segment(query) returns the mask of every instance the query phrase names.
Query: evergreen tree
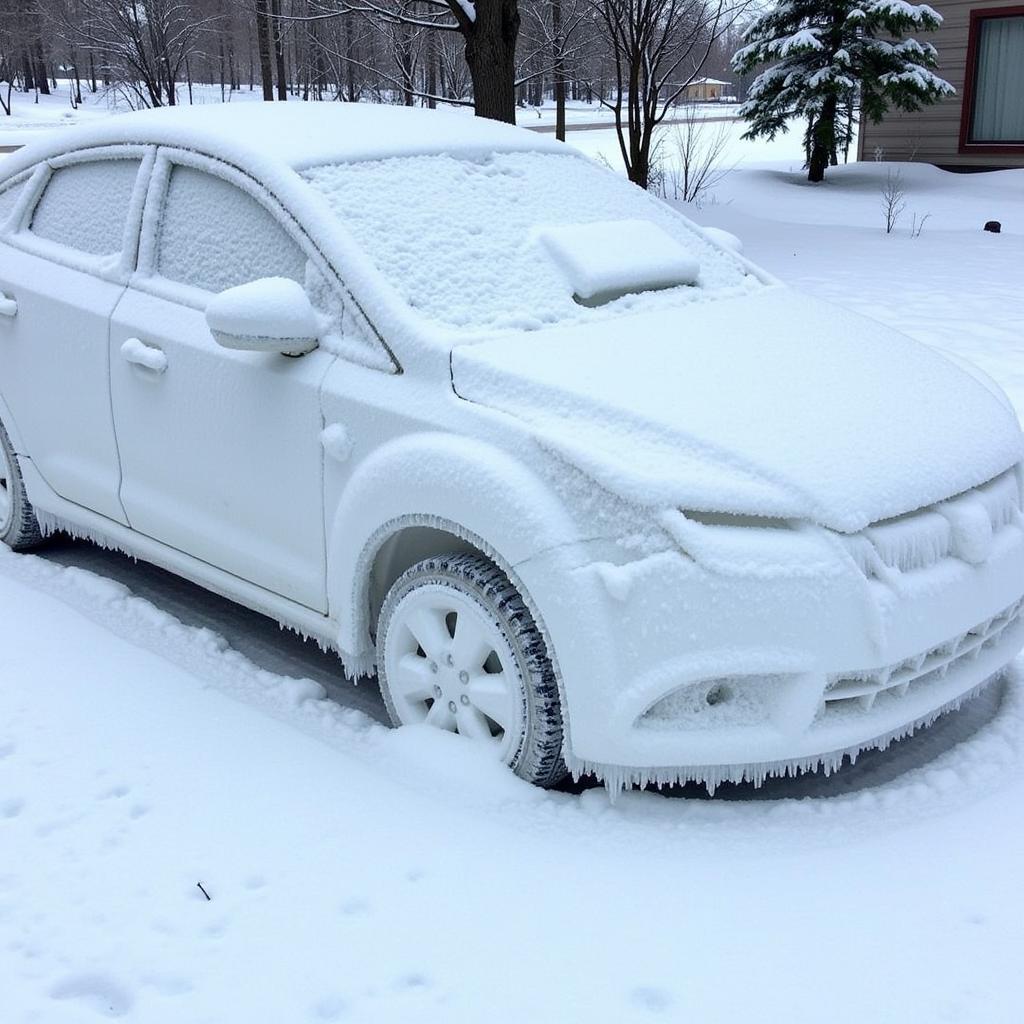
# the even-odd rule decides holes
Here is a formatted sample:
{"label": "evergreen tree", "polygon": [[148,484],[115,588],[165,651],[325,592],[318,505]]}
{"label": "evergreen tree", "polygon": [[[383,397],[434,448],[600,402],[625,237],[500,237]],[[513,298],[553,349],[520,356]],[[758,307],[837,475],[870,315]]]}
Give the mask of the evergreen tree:
{"label": "evergreen tree", "polygon": [[912,30],[934,31],[943,21],[932,7],[893,0],[782,0],[752,23],[743,36],[747,44],[733,56],[733,70],[742,75],[768,64],[753,83],[739,114],[751,123],[744,138],[773,137],[794,117],[807,121],[808,180],[822,181],[827,165],[836,163],[837,149],[847,140],[856,107],[877,123],[891,106],[910,112],[955,92],[950,84],[933,73],[938,55],[932,44],[905,37]]}

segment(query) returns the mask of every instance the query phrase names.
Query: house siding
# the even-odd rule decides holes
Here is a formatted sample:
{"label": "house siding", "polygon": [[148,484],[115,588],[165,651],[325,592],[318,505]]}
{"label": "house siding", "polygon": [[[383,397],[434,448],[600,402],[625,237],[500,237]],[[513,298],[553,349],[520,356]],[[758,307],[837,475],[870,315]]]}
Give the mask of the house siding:
{"label": "house siding", "polygon": [[862,122],[859,135],[858,160],[873,160],[879,152],[881,159],[899,161],[914,160],[954,168],[972,168],[1024,167],[1024,153],[960,153],[960,135],[967,61],[971,10],[1020,9],[1022,0],[932,0],[932,5],[944,18],[942,26],[934,32],[921,34],[921,40],[931,42],[938,51],[937,73],[956,89],[956,94],[915,112],[889,111],[881,123]]}

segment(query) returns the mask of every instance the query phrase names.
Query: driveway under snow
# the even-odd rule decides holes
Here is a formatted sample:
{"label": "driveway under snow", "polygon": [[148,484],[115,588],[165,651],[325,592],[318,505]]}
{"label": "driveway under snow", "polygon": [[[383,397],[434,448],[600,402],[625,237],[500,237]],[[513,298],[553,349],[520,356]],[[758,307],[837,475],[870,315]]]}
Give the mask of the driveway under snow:
{"label": "driveway under snow", "polygon": [[[35,557],[0,554],[0,1021],[66,1024],[118,1017],[141,1024],[297,1024],[304,1021],[611,1024],[662,1019],[689,1022],[1016,1022],[1020,1017],[1019,961],[1024,945],[1024,781],[1022,672],[906,744],[866,756],[837,776],[773,782],[762,790],[726,786],[710,801],[697,790],[626,794],[612,807],[601,788],[547,793],[532,789],[447,735],[385,729],[376,688],[340,686],[333,659],[267,622],[161,572],[66,540]],[[845,169],[814,191],[780,168],[738,170],[695,217],[743,236],[750,256],[787,280],[977,360],[1024,406],[1024,206],[1020,174],[956,178],[914,167],[910,207],[933,213],[920,238],[883,234],[874,166]],[[984,235],[978,220],[1003,219],[1003,235]]]}

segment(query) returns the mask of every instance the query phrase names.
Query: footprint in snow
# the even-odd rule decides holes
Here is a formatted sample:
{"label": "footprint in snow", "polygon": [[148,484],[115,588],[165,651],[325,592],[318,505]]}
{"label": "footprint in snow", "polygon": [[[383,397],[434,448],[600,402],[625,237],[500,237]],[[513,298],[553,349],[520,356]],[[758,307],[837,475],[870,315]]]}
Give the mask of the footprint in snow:
{"label": "footprint in snow", "polygon": [[647,1010],[653,1013],[663,1013],[671,1006],[672,998],[665,990],[648,986],[641,986],[633,989],[630,994],[630,1002],[639,1008]]}
{"label": "footprint in snow", "polygon": [[337,996],[330,995],[320,999],[314,1006],[312,1011],[315,1019],[326,1021],[335,1021],[340,1019],[348,1013],[348,1006],[344,1000]]}
{"label": "footprint in snow", "polygon": [[18,816],[21,812],[25,805],[24,800],[17,798],[10,798],[0,801],[0,817],[7,819],[12,819]]}
{"label": "footprint in snow", "polygon": [[394,986],[395,990],[413,990],[430,988],[431,984],[430,979],[421,974],[413,972],[402,976],[396,982]]}
{"label": "footprint in snow", "polygon": [[100,794],[98,799],[103,800],[116,799],[120,799],[127,795],[130,791],[130,787],[125,784],[120,784],[109,789]]}
{"label": "footprint in snow", "polygon": [[80,974],[66,977],[53,985],[49,992],[50,997],[58,1001],[74,1000],[88,1007],[102,1017],[117,1018],[126,1016],[132,1009],[134,1000],[130,992],[108,976],[101,974]]}
{"label": "footprint in snow", "polygon": [[353,899],[343,903],[340,908],[341,913],[345,915],[352,916],[364,914],[369,912],[369,906],[365,901],[358,899]]}

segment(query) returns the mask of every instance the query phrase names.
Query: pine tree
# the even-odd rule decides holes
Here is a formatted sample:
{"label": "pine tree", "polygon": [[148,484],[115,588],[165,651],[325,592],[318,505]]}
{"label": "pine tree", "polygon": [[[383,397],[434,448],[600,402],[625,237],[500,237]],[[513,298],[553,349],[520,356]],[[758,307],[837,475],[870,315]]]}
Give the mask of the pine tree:
{"label": "pine tree", "polygon": [[747,44],[734,55],[732,65],[737,74],[749,73],[766,64],[770,66],[756,77],[739,112],[750,124],[744,138],[773,137],[793,118],[803,118],[807,124],[808,180],[822,181],[827,166],[834,163],[857,104],[866,117],[877,123],[891,106],[909,112],[955,92],[950,84],[933,73],[938,55],[932,44],[905,37],[912,30],[934,31],[943,21],[932,7],[895,0],[782,0],[750,25],[743,36]]}

